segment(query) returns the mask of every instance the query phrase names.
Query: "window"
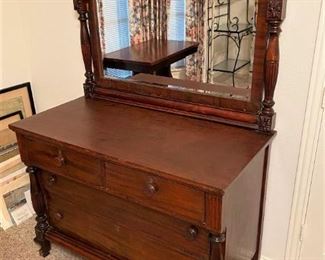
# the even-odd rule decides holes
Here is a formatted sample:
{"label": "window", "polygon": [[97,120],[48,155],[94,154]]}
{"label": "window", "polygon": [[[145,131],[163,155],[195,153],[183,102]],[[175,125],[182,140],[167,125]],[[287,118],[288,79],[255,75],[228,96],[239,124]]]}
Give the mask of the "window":
{"label": "window", "polygon": [[[128,13],[128,0],[103,0],[103,6],[104,28],[105,42],[106,52],[111,52],[130,46],[130,35]],[[108,68],[106,71],[106,75],[115,77],[124,78],[130,77],[133,74],[129,71]]]}
{"label": "window", "polygon": [[[170,9],[168,23],[168,36],[167,36],[169,40],[185,41],[186,39],[186,25],[185,27],[186,21],[186,0],[170,0]],[[185,59],[182,60],[177,62],[172,65],[173,68],[185,67]]]}
{"label": "window", "polygon": [[170,3],[170,11],[169,15],[170,15],[168,22],[168,39],[173,40],[184,41],[186,37],[185,26],[186,11],[185,8],[186,4],[185,1],[187,0],[171,0]]}

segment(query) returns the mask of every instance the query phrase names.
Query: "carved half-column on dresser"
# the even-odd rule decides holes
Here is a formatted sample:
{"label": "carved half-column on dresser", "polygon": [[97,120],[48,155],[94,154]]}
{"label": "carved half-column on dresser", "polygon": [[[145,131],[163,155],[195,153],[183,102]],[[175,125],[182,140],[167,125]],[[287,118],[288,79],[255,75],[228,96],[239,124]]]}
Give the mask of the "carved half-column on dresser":
{"label": "carved half-column on dresser", "polygon": [[32,166],[28,166],[26,170],[30,177],[31,191],[31,196],[33,207],[36,213],[36,221],[37,223],[35,227],[35,232],[36,236],[34,240],[37,243],[41,246],[40,251],[40,255],[44,256],[44,257],[48,255],[51,247],[50,242],[46,239],[45,234],[49,226],[47,216],[44,194],[42,191],[40,180],[40,170],[37,168]]}

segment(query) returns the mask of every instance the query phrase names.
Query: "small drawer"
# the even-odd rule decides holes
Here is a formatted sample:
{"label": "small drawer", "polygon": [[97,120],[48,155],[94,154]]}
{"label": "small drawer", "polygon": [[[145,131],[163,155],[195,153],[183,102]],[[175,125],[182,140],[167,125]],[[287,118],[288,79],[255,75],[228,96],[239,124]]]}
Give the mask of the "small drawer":
{"label": "small drawer", "polygon": [[105,167],[106,175],[106,186],[109,192],[111,193],[138,203],[148,207],[156,209],[166,213],[178,215],[201,222],[204,222],[205,200],[204,192],[193,188],[189,186],[137,170],[112,163],[106,163]]}
{"label": "small drawer", "polygon": [[28,158],[28,163],[32,165],[57,174],[98,187],[103,187],[104,183],[104,174],[101,170],[101,164],[100,160],[82,153],[77,152],[62,146],[51,144],[30,139],[24,139],[23,144],[24,148],[27,152]]}

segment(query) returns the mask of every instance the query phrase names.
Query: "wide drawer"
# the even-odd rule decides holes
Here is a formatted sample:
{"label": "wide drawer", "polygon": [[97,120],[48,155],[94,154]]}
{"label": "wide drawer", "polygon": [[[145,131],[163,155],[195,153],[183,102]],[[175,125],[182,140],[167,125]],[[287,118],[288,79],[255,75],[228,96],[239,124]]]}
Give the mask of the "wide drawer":
{"label": "wide drawer", "polygon": [[189,186],[154,175],[141,171],[126,167],[113,163],[105,163],[106,179],[106,186],[109,192],[119,196],[141,204],[148,207],[172,214],[179,215],[203,223],[205,214],[205,197],[204,192]]}
{"label": "wide drawer", "polygon": [[43,182],[46,190],[49,220],[51,225],[69,235],[79,238],[92,244],[103,251],[114,252],[119,256],[132,259],[208,259],[209,249],[208,232],[191,224],[140,206],[107,194],[101,191],[89,188],[85,185],[79,184],[59,176],[55,176],[55,184],[47,181],[54,175],[47,173],[42,173]]}
{"label": "wide drawer", "polygon": [[104,183],[104,173],[102,169],[100,160],[82,153],[66,148],[65,146],[53,144],[33,139],[25,138],[22,141],[24,152],[27,156],[28,164],[68,177],[87,184],[99,187],[103,187]]}

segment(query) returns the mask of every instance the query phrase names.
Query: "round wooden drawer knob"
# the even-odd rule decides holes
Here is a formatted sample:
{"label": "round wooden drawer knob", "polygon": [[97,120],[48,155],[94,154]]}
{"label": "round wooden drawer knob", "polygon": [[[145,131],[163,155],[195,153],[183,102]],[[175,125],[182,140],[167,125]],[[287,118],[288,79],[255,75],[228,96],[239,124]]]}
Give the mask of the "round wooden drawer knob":
{"label": "round wooden drawer knob", "polygon": [[149,182],[151,183],[148,183],[146,187],[146,191],[147,191],[149,195],[152,195],[158,192],[159,188],[158,187],[155,183]]}
{"label": "round wooden drawer knob", "polygon": [[58,155],[53,159],[55,159],[55,163],[57,167],[62,167],[65,163],[65,159],[63,155],[61,150],[59,150]]}
{"label": "round wooden drawer knob", "polygon": [[63,214],[59,212],[55,213],[55,219],[58,220],[62,220],[63,218]]}
{"label": "round wooden drawer knob", "polygon": [[187,231],[186,235],[189,240],[195,240],[197,238],[198,234],[198,232],[199,232],[197,227],[193,225],[191,226],[187,229]]}
{"label": "round wooden drawer knob", "polygon": [[56,176],[53,175],[49,177],[48,180],[49,185],[52,185],[56,183]]}

